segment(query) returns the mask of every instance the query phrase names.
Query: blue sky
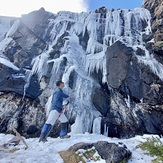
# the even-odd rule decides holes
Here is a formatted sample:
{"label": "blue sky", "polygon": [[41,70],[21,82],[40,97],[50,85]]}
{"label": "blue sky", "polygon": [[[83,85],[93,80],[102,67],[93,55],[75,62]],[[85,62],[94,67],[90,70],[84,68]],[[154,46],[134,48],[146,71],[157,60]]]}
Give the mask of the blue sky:
{"label": "blue sky", "polygon": [[16,16],[20,17],[22,14],[26,14],[32,11],[40,9],[42,7],[43,7],[48,11],[55,13],[56,13],[59,11],[64,11],[81,12],[90,10],[93,11],[98,8],[105,6],[108,8],[112,8],[131,9],[138,7],[140,7],[143,1],[144,0],[0,0],[2,2],[0,6],[0,15],[7,16]]}
{"label": "blue sky", "polygon": [[93,11],[94,10],[100,7],[104,6],[108,8],[113,8],[118,9],[116,8],[127,9],[132,9],[138,7],[140,7],[142,4],[143,0],[88,0],[89,6],[89,10]]}

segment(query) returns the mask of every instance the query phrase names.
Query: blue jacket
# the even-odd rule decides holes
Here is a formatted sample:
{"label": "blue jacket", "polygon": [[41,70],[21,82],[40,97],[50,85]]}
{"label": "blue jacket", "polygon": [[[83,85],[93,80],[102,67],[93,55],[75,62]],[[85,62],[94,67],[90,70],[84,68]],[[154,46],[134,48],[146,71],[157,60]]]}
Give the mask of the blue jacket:
{"label": "blue jacket", "polygon": [[52,101],[52,105],[51,110],[56,110],[60,113],[61,112],[63,107],[62,102],[63,104],[63,98],[68,98],[69,96],[63,93],[62,89],[61,89],[58,87],[57,87],[54,92],[53,94]]}

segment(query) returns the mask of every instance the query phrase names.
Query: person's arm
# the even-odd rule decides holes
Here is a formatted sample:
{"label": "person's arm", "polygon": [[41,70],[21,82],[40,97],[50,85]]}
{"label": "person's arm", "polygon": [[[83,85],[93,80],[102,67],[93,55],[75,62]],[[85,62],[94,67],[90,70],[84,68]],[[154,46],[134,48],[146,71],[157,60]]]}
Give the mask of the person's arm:
{"label": "person's arm", "polygon": [[66,94],[62,92],[63,99],[64,98],[69,98],[69,95]]}
{"label": "person's arm", "polygon": [[64,101],[63,104],[63,109],[67,109],[66,108],[69,103],[68,99],[67,101]]}

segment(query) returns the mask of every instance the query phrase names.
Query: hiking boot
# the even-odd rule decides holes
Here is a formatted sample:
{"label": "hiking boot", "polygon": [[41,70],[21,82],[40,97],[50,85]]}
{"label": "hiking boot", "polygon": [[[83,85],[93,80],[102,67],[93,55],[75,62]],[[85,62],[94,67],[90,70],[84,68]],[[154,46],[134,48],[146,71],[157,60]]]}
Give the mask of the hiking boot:
{"label": "hiking boot", "polygon": [[44,143],[48,141],[47,138],[41,138],[40,137],[39,142],[43,142]]}
{"label": "hiking boot", "polygon": [[72,136],[68,135],[67,136],[67,131],[68,123],[67,122],[65,123],[61,123],[61,128],[60,137],[61,139],[70,138]]}
{"label": "hiking boot", "polygon": [[72,137],[69,135],[63,135],[65,136],[60,136],[61,139],[64,139]]}
{"label": "hiking boot", "polygon": [[47,140],[47,138],[50,133],[52,126],[51,124],[45,124],[42,129],[40,137],[39,142],[46,142]]}

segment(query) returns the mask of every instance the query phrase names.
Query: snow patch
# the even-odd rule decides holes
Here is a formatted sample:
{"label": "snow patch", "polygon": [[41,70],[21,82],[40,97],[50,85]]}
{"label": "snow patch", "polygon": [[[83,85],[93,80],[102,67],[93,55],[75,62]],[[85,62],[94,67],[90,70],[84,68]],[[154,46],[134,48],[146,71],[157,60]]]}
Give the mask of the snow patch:
{"label": "snow patch", "polygon": [[[48,142],[44,143],[40,143],[38,142],[38,138],[32,138],[24,140],[28,143],[29,148],[25,151],[24,146],[25,145],[21,144],[17,146],[18,150],[12,153],[8,152],[2,152],[1,150],[0,161],[2,163],[6,163],[10,162],[15,163],[19,162],[28,163],[34,162],[35,163],[39,162],[44,163],[52,162],[59,163],[63,163],[63,161],[60,156],[59,153],[61,151],[66,150],[75,144],[81,142],[90,143],[94,143],[98,141],[107,141],[110,143],[114,143],[118,144],[118,142],[120,142],[126,145],[128,149],[132,152],[132,156],[128,163],[142,163],[146,162],[148,163],[152,163],[152,161],[155,158],[145,154],[143,153],[145,152],[138,148],[137,150],[136,146],[139,145],[141,141],[142,142],[146,141],[146,138],[150,138],[153,136],[151,135],[138,136],[128,139],[123,139],[111,138],[100,135],[95,134],[91,134],[85,133],[87,134],[80,134],[72,135],[71,138],[67,139],[53,138],[48,138]],[[6,142],[12,138],[13,138],[13,135],[8,135],[0,134],[0,145],[1,145]],[[163,138],[161,138],[161,141],[163,141]]]}

